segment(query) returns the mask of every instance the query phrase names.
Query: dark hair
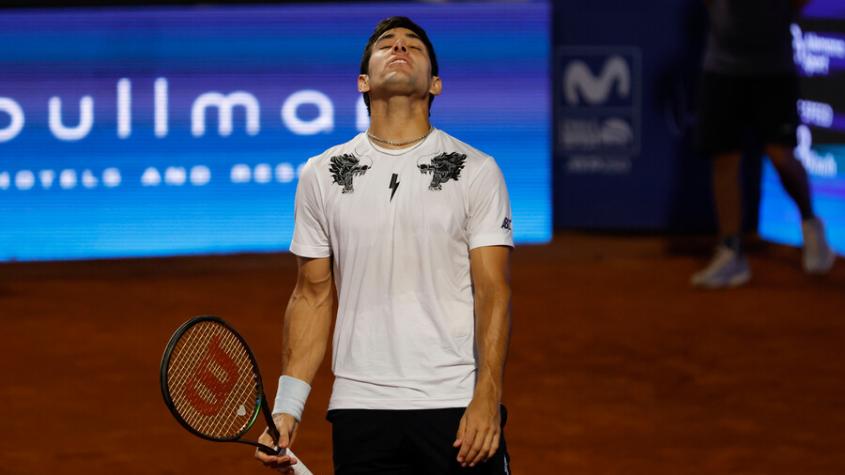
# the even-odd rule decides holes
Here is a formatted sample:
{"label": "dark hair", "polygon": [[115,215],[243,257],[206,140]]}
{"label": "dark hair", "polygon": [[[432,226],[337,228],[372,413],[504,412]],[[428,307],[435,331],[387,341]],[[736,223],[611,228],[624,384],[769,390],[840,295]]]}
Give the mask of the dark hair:
{"label": "dark hair", "polygon": [[[373,32],[369,38],[364,50],[360,65],[360,74],[368,74],[369,62],[372,52],[372,48],[375,42],[387,31],[396,28],[405,28],[413,32],[418,36],[425,46],[427,50],[431,65],[431,72],[432,76],[438,76],[439,70],[434,48],[424,29],[407,17],[401,16],[393,16],[385,19],[378,23]],[[370,111],[370,101],[368,93],[362,93],[369,115]],[[429,110],[434,99],[434,95],[429,94]]]}

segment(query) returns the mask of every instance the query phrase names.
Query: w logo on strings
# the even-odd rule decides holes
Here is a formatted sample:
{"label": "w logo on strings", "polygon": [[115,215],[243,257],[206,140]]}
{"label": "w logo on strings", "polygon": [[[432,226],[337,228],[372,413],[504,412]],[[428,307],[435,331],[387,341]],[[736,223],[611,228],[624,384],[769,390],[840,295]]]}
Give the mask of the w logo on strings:
{"label": "w logo on strings", "polygon": [[185,386],[185,396],[193,408],[203,415],[210,416],[218,413],[235,384],[238,377],[238,370],[236,364],[221,346],[221,335],[216,335],[209,341],[205,357],[199,362],[195,371]]}

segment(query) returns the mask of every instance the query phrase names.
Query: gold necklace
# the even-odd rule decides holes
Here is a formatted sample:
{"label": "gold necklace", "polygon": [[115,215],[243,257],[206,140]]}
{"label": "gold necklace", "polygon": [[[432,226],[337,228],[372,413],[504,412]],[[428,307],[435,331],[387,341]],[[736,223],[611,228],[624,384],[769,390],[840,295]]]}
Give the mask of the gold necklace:
{"label": "gold necklace", "polygon": [[432,132],[433,128],[431,125],[427,132],[423,135],[415,139],[409,141],[403,142],[394,142],[377,137],[372,134],[367,129],[367,136],[371,139],[377,142],[393,146],[402,146],[411,144],[419,141],[424,139]]}

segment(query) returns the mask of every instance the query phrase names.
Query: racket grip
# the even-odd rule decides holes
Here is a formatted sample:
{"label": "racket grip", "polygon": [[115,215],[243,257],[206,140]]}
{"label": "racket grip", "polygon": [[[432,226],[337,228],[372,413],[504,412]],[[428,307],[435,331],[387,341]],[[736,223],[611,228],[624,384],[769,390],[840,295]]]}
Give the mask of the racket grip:
{"label": "racket grip", "polygon": [[286,449],[280,447],[276,448],[272,448],[265,445],[259,443],[257,446],[258,450],[268,455],[277,456],[285,455]]}
{"label": "racket grip", "polygon": [[300,458],[296,456],[292,451],[288,449],[287,454],[297,459],[297,464],[293,465],[294,475],[314,475],[305,465]]}
{"label": "racket grip", "polygon": [[275,456],[287,454],[297,459],[297,463],[293,465],[294,475],[314,475],[297,456],[291,451],[293,450],[280,448],[273,449],[262,444],[258,444],[258,450],[259,450],[266,454]]}

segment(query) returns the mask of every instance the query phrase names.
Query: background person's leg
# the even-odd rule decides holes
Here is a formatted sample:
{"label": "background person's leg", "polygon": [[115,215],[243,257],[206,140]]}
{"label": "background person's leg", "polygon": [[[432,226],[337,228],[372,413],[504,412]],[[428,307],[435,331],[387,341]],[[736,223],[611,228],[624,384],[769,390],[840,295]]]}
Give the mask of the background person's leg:
{"label": "background person's leg", "polygon": [[781,182],[785,190],[793,200],[798,208],[802,219],[803,253],[802,266],[806,272],[813,274],[820,274],[828,272],[833,266],[835,259],[835,254],[827,242],[823,222],[814,215],[811,191],[807,174],[803,166],[794,156],[793,148],[785,145],[777,144],[771,144],[766,147],[766,152],[777,172]]}
{"label": "background person's leg", "polygon": [[755,106],[754,127],[767,145],[765,150],[778,174],[784,189],[797,205],[802,218],[803,248],[803,269],[809,273],[824,273],[830,270],[835,260],[835,255],[826,240],[823,222],[815,216],[808,177],[803,165],[794,157],[794,148],[797,144],[796,131],[799,121],[796,105],[799,94],[799,84],[797,76],[791,74],[758,78],[756,86],[750,90]]}
{"label": "background person's leg", "polygon": [[732,152],[717,155],[713,157],[713,175],[712,180],[714,201],[716,209],[719,237],[721,242],[734,238],[738,239],[740,234],[742,219],[742,192],[740,180],[740,165],[742,156],[739,150]]}
{"label": "background person's leg", "polygon": [[775,144],[770,144],[765,147],[765,151],[778,174],[780,180],[785,190],[793,200],[798,208],[801,215],[802,220],[807,220],[815,217],[812,204],[811,195],[807,174],[803,166],[794,156],[793,148],[785,145]]}
{"label": "background person's leg", "polygon": [[716,210],[720,241],[715,253],[708,266],[693,275],[691,279],[692,285],[705,288],[718,288],[739,286],[747,282],[751,275],[747,261],[741,252],[740,234],[742,219],[742,190],[740,182],[740,174],[741,152],[737,151],[713,156],[713,193]]}
{"label": "background person's leg", "polygon": [[712,189],[718,225],[719,243],[712,259],[706,267],[692,276],[691,284],[698,287],[711,288],[731,287],[744,284],[750,279],[750,270],[740,251],[740,234],[742,226],[742,191],[740,176],[740,168],[747,115],[745,105],[747,82],[744,78],[705,72],[701,78],[698,101],[698,122],[696,128],[696,141],[698,150],[712,161]]}

